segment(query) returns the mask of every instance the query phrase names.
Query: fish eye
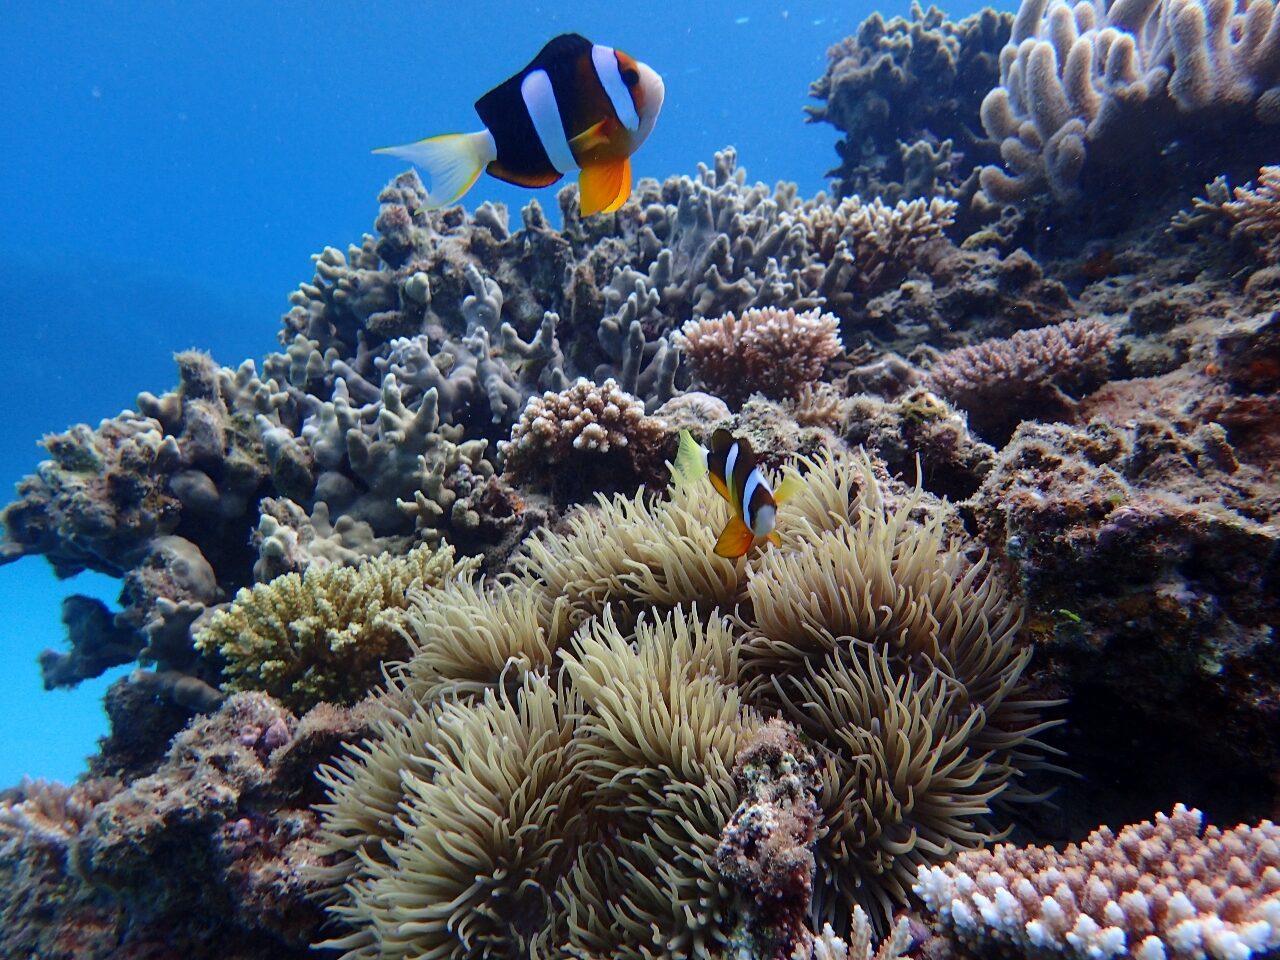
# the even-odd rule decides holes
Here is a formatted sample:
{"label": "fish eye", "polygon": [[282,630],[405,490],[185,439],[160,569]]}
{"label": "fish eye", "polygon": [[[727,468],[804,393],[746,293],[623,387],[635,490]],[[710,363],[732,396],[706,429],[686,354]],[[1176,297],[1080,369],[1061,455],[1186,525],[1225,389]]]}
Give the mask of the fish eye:
{"label": "fish eye", "polygon": [[639,74],[636,69],[628,67],[621,72],[622,79],[628,87],[634,87],[639,81]]}

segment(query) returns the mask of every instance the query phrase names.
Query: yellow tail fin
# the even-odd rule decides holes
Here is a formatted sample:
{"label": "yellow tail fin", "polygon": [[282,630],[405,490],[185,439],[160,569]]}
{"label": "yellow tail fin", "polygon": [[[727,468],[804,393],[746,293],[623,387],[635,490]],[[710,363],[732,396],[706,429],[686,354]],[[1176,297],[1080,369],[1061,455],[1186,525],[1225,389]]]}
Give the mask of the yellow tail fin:
{"label": "yellow tail fin", "polygon": [[430,186],[426,207],[439,208],[456,202],[471,188],[487,164],[496,158],[496,148],[492,137],[486,129],[475,133],[442,135],[403,145],[376,149],[375,153],[391,155],[408,160],[428,174]]}
{"label": "yellow tail fin", "polygon": [[688,486],[700,480],[707,472],[707,451],[693,437],[689,430],[683,428],[679,435],[679,445],[675,459],[670,468],[674,481],[681,486]]}

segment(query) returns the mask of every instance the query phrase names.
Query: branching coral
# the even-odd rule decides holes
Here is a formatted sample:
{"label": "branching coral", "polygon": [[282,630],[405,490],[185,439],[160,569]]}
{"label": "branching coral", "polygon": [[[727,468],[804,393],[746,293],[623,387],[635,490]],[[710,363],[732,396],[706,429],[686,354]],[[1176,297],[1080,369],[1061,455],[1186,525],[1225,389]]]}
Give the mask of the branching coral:
{"label": "branching coral", "polygon": [[286,574],[269,583],[241,590],[229,608],[215,613],[194,638],[198,649],[221,660],[226,690],[265,690],[293,707],[306,707],[320,701],[351,702],[358,699],[377,682],[383,661],[403,659],[408,654],[403,629],[408,600],[407,590],[440,583],[471,565],[455,562],[452,547],[434,550],[424,545],[401,557],[385,556],[367,560],[356,567],[313,567],[303,574]]}
{"label": "branching coral", "polygon": [[807,203],[795,217],[805,230],[809,245],[828,266],[820,289],[834,308],[846,305],[851,291],[862,296],[878,293],[894,286],[908,274],[925,244],[941,236],[954,219],[957,207],[956,202],[939,198],[899,201],[891,207],[876,197],[867,203],[857,196],[851,196],[834,206]]}
{"label": "branching coral", "polygon": [[1221,208],[1232,223],[1232,235],[1245,238],[1255,245],[1264,260],[1272,263],[1280,261],[1280,166],[1266,166],[1260,169],[1256,183],[1234,189],[1234,199],[1221,204]]}
{"label": "branching coral", "polygon": [[950,934],[971,948],[1093,960],[1124,955],[1144,960],[1211,957],[1215,960],[1244,960],[1280,948],[1280,830],[1268,820],[1256,827],[1241,825],[1227,831],[1203,826],[1201,813],[1178,804],[1172,814],[1122,828],[1117,835],[1105,827],[1060,852],[1050,848],[1019,848],[1002,844],[992,850],[964,853],[952,864],[921,868],[915,890]]}
{"label": "branching coral", "polygon": [[991,340],[942,354],[928,373],[927,386],[966,409],[980,432],[996,429],[1014,419],[1032,419],[1037,413],[1048,418],[1061,409],[1069,410],[1074,406],[1062,389],[1096,385],[1105,377],[1109,350],[1115,338],[1115,329],[1104,321],[1085,319],[1015,333],[1009,339]]}
{"label": "branching coral", "polygon": [[1047,192],[1059,201],[1078,200],[1086,161],[1101,154],[1108,169],[1135,165],[1131,148],[1159,149],[1165,137],[1202,130],[1221,131],[1229,121],[1243,117],[1245,126],[1278,122],[1280,95],[1280,30],[1276,26],[1277,8],[1273,0],[1149,0],[1108,4],[1099,0],[1071,5],[1062,0],[1022,0],[1008,45],[1000,53],[1000,81],[983,100],[981,114],[987,133],[1001,141],[1002,158],[1010,173],[991,165],[981,171],[982,188],[991,200],[1010,204]]}
{"label": "branching coral", "polygon": [[826,363],[842,351],[836,316],[815,310],[801,313],[788,309],[765,308],[744,311],[739,318],[731,313],[717,319],[689,320],[672,339],[689,361],[694,374],[708,390],[736,407],[755,391],[775,399],[797,398],[806,387],[812,387],[822,376]]}

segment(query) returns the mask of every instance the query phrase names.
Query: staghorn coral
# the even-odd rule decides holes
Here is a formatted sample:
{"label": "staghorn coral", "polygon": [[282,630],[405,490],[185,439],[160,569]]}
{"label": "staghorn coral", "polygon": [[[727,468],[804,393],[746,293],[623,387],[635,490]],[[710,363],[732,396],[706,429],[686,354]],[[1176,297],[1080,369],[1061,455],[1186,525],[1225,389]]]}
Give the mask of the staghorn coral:
{"label": "staghorn coral", "polygon": [[888,202],[940,195],[967,200],[974,190],[974,167],[997,159],[996,145],[981,138],[977,103],[971,92],[990,89],[999,78],[997,53],[1008,40],[1014,16],[988,8],[955,24],[934,6],[925,11],[914,1],[908,18],[896,17],[887,22],[876,12],[860,24],[856,34],[829,49],[826,74],[810,86],[810,96],[825,102],[805,109],[809,122],[830,122],[845,135],[836,145],[842,164],[827,175],[837,177],[836,196],[879,196]]}
{"label": "staghorn coral", "polygon": [[739,318],[732,313],[716,319],[690,320],[673,337],[673,341],[690,363],[694,376],[711,392],[736,407],[751,394],[758,392],[775,399],[794,399],[820,379],[828,362],[842,351],[837,318],[816,310],[804,312],[766,308],[744,311]]}
{"label": "staghorn coral", "polygon": [[1170,814],[1122,828],[1118,834],[1105,827],[1060,852],[1051,848],[1018,848],[1004,843],[989,851],[967,852],[946,866],[921,867],[915,889],[951,937],[975,950],[992,949],[1095,960],[1122,955],[1145,960],[1212,957],[1216,960],[1244,960],[1280,948],[1280,831],[1269,821],[1225,830],[1204,826],[1201,813],[1178,803]]}
{"label": "staghorn coral", "polygon": [[926,382],[929,387],[967,411],[977,430],[985,435],[996,434],[1016,419],[1050,418],[1056,411],[1072,411],[1074,403],[1063,391],[1063,387],[1079,389],[1083,385],[1096,385],[1105,375],[1109,350],[1115,338],[1114,328],[1098,319],[1084,319],[1016,333],[1006,340],[991,340],[945,353],[933,363]]}
{"label": "staghorn coral", "polygon": [[[1113,174],[1127,168],[1151,176],[1147,165],[1134,160],[1140,154],[1158,168],[1157,151],[1173,138],[1200,135],[1211,144],[1224,142],[1224,130],[1236,129],[1245,138],[1277,120],[1273,108],[1280,89],[1280,32],[1275,29],[1276,6],[1273,0],[1145,0],[1129,3],[1088,2],[1072,6],[1061,0],[1023,0],[1009,42],[1000,53],[1000,81],[982,101],[981,118],[987,133],[1001,141],[1001,157],[1009,172],[995,165],[983,168],[980,179],[985,196],[998,203],[1019,203],[1046,193],[1059,203],[1079,202],[1088,164]],[[1233,160],[1252,152],[1246,141],[1242,152],[1235,136],[1225,134],[1233,143]]]}
{"label": "staghorn coral", "polygon": [[409,590],[438,584],[473,567],[468,561],[456,562],[452,547],[435,550],[423,544],[402,557],[386,556],[369,559],[354,567],[313,567],[303,574],[286,574],[266,584],[240,590],[231,606],[214,614],[195,636],[196,649],[219,660],[226,690],[265,690],[296,709],[323,701],[353,703],[377,682],[383,660],[402,660],[407,651],[403,630]]}
{"label": "staghorn coral", "polygon": [[499,444],[507,479],[520,485],[549,484],[562,496],[577,500],[587,492],[633,487],[637,482],[651,481],[666,473],[662,466],[674,443],[664,420],[646,415],[644,403],[621,389],[611,378],[598,385],[582,378],[566,389],[530,398],[508,441]]}

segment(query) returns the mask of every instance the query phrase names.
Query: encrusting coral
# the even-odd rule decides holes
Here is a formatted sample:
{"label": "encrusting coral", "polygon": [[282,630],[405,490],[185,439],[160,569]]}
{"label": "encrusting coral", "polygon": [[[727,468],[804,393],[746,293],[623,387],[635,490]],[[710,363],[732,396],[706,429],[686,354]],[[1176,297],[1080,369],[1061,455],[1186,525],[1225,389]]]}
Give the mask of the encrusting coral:
{"label": "encrusting coral", "polygon": [[[741,800],[733,773],[735,757],[762,723],[758,710],[785,710],[815,748],[817,912],[838,931],[846,929],[853,905],[865,905],[882,923],[901,902],[915,869],[995,836],[992,804],[1019,798],[1018,775],[1042,764],[1043,704],[1029,698],[1020,678],[1030,651],[1015,641],[1019,612],[987,572],[947,547],[939,517],[919,526],[920,492],[889,508],[866,464],[830,456],[803,464],[808,476],[783,525],[783,544],[749,560],[744,583],[733,563],[712,554],[717,496],[707,482],[674,485],[669,500],[615,497],[572,513],[565,533],[539,533],[511,577],[490,588],[446,585],[426,592],[411,617],[415,654],[391,672],[379,737],[323,773],[331,798],[323,808],[330,864],[319,871],[334,915],[352,929],[332,942],[353,958],[438,952],[442,956],[512,955],[526,949],[632,956],[695,956],[724,949],[735,938],[779,934],[768,922],[739,927],[750,870],[716,866]],[[470,653],[462,624],[472,617],[500,651]],[[456,799],[464,776],[489,799],[461,808]],[[452,593],[461,601],[453,617],[426,598]],[[495,741],[497,723],[522,725]],[[553,809],[527,805],[542,796],[556,798]],[[811,944],[813,936],[793,928],[795,943]],[[823,707],[814,712],[795,709],[806,699]],[[564,637],[566,611],[578,630]],[[487,602],[509,613],[480,613]]]}
{"label": "encrusting coral", "polygon": [[1113,831],[1105,827],[1061,851],[1050,848],[1022,848],[1001,844],[990,850],[966,852],[945,866],[921,867],[915,890],[951,936],[974,951],[990,949],[1029,955],[1101,960],[1122,955],[1142,960],[1213,958],[1217,960],[1244,960],[1280,949],[1280,830],[1271,822],[1225,830],[1204,826],[1201,813],[1178,804],[1171,814]]}
{"label": "encrusting coral", "polygon": [[312,567],[303,574],[288,573],[268,583],[241,590],[229,608],[214,613],[195,635],[196,648],[219,662],[226,690],[263,690],[295,709],[304,709],[321,701],[348,703],[359,699],[379,680],[383,661],[404,659],[408,653],[403,630],[409,591],[439,584],[474,567],[474,561],[456,561],[451,546],[436,550],[423,544],[402,557],[387,555],[369,559],[354,567]]}
{"label": "encrusting coral", "polygon": [[827,362],[839,354],[842,348],[836,317],[816,310],[805,312],[767,308],[744,311],[738,318],[732,312],[722,317],[688,321],[672,338],[690,364],[694,376],[709,391],[735,407],[756,391],[774,399],[794,399],[821,379]]}

